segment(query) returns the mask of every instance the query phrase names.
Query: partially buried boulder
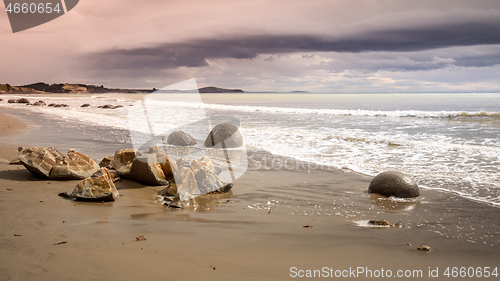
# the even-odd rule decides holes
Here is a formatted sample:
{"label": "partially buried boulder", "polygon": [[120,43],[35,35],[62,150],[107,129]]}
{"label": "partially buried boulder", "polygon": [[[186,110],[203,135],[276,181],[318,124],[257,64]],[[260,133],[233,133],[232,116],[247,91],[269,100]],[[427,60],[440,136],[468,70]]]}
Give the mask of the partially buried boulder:
{"label": "partially buried boulder", "polygon": [[206,147],[225,148],[232,148],[241,147],[243,144],[243,138],[239,130],[234,124],[230,123],[223,123],[215,126],[209,134],[206,139],[204,144]]}
{"label": "partially buried boulder", "polygon": [[53,147],[45,148],[29,147],[27,148],[19,147],[18,151],[18,157],[21,162],[25,167],[26,169],[36,176],[42,178],[49,178],[50,172],[55,164],[64,160],[65,155],[57,150]]}
{"label": "partially buried boulder", "polygon": [[20,98],[22,99],[19,99],[15,102],[17,103],[30,104],[30,101],[29,100],[25,98]]}
{"label": "partially buried boulder", "polygon": [[381,173],[374,178],[370,183],[368,191],[371,193],[376,193],[385,196],[390,197],[392,196],[402,198],[411,198],[420,196],[418,186],[413,179],[406,175],[402,173],[394,171],[389,171]]}
{"label": "partially buried boulder", "polygon": [[99,170],[99,166],[88,156],[73,150],[69,150],[68,153],[61,162],[56,163],[51,170],[49,177],[52,179],[62,179],[67,180],[80,179],[84,179],[90,176]]}
{"label": "partially buried boulder", "polygon": [[167,143],[172,145],[183,146],[192,146],[196,144],[197,143],[195,139],[190,135],[182,131],[173,131],[169,136],[167,140]]}
{"label": "partially buried boulder", "polygon": [[47,104],[43,101],[41,100],[39,101],[38,101],[32,104],[34,106],[44,106]]}
{"label": "partially buried boulder", "polygon": [[10,99],[9,98],[8,103],[16,103],[16,100],[14,99]]}
{"label": "partially buried boulder", "polygon": [[96,172],[89,177],[84,179],[77,184],[73,191],[69,194],[61,194],[59,195],[71,198],[76,200],[91,201],[114,201],[114,197],[118,196],[119,192],[113,182],[112,177],[108,170],[105,168],[101,168]]}

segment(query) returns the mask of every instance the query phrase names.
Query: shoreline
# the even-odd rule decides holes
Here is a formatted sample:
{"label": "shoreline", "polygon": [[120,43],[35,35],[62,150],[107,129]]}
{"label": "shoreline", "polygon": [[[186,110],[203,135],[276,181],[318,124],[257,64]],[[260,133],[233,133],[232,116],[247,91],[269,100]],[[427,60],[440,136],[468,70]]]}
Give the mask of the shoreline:
{"label": "shoreline", "polygon": [[[75,202],[58,197],[57,193],[71,190],[78,181],[57,181],[36,179],[23,167],[0,163],[0,256],[0,280],[45,280],[134,279],[163,280],[167,278],[187,279],[198,278],[221,280],[290,280],[292,267],[302,270],[319,270],[325,267],[344,269],[351,267],[364,267],[372,269],[399,270],[416,269],[425,271],[422,280],[434,279],[427,276],[428,268],[440,268],[441,273],[449,266],[495,267],[500,254],[500,235],[498,228],[500,209],[468,200],[452,194],[423,189],[421,198],[413,202],[395,202],[366,193],[371,178],[335,169],[264,169],[263,161],[291,161],[293,167],[301,167],[301,162],[252,149],[249,153],[250,166],[246,173],[236,181],[230,193],[207,197],[196,206],[174,211],[155,202],[156,194],[162,187],[150,187],[125,180],[116,184],[122,195],[115,202],[103,204]],[[403,227],[379,228],[357,226],[358,222],[372,219],[385,219],[392,223],[402,222]],[[0,158],[10,159],[17,151],[17,142],[1,137]],[[43,129],[36,129],[37,123],[23,135],[41,142],[47,142]],[[433,251],[425,253],[415,249],[423,245],[431,246]],[[58,124],[52,124],[48,131],[57,131]],[[147,241],[136,241],[134,237],[146,236]],[[94,140],[94,147],[107,143]],[[72,140],[61,137],[58,141],[62,143]]]}

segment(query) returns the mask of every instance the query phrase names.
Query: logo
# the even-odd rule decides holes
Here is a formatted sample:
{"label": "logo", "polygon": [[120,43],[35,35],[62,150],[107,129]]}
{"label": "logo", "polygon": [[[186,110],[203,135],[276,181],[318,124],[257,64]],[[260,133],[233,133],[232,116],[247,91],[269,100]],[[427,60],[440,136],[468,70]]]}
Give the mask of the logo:
{"label": "logo", "polygon": [[5,7],[11,26],[13,33],[29,29],[48,22],[63,15],[71,10],[78,4],[79,0],[4,0]]}
{"label": "logo", "polygon": [[[138,100],[128,108],[128,121],[130,135],[134,149],[141,151],[146,151],[152,146],[158,147],[173,160],[177,160],[181,158],[185,160],[199,160],[204,157],[208,157],[219,169],[218,177],[227,183],[231,183],[244,174],[248,167],[247,151],[244,142],[242,146],[232,147],[228,139],[221,141],[220,145],[206,146],[207,137],[213,140],[212,129],[219,124],[231,124],[239,130],[240,122],[236,117],[216,115],[211,111],[205,112],[206,105],[201,99],[195,79],[191,79],[162,88]],[[190,135],[198,142],[192,146],[177,146],[168,144],[168,137],[175,131],[181,131]],[[215,190],[191,190],[187,197],[201,195]],[[182,175],[174,175],[176,183],[183,182]]]}

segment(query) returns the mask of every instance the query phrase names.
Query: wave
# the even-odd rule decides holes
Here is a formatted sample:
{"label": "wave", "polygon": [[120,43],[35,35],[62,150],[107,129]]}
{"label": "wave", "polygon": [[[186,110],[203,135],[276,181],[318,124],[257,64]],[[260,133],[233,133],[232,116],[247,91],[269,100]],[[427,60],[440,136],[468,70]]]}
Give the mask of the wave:
{"label": "wave", "polygon": [[500,112],[474,111],[432,111],[410,110],[398,110],[392,111],[372,110],[336,109],[322,109],[300,108],[278,107],[253,106],[241,105],[209,104],[204,103],[200,104],[176,101],[169,104],[185,107],[201,107],[205,109],[223,110],[227,110],[245,112],[257,112],[273,114],[301,114],[322,115],[345,116],[387,117],[416,118],[465,118],[470,117],[474,118],[479,117],[483,117],[500,118]]}

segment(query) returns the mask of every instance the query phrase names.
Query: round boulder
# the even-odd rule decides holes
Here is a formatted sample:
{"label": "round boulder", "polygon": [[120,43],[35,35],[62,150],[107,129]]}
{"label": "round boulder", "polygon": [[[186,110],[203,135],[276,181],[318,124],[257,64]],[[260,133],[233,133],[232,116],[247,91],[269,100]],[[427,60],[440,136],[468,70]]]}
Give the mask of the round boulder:
{"label": "round boulder", "polygon": [[41,100],[39,101],[38,101],[32,104],[34,106],[44,106],[47,104],[43,101]]}
{"label": "round boulder", "polygon": [[392,196],[400,198],[411,198],[420,196],[418,186],[413,179],[406,175],[402,173],[393,171],[390,171],[381,173],[374,178],[371,182],[369,186],[368,193],[376,193],[385,196],[390,197]]}
{"label": "round boulder", "polygon": [[30,101],[29,100],[25,98],[20,98],[22,99],[19,99],[15,102],[19,103],[30,104]]}
{"label": "round boulder", "polygon": [[243,138],[239,130],[234,124],[230,123],[223,123],[215,126],[207,137],[204,144],[206,147],[227,148],[232,148],[241,147],[243,144]]}
{"label": "round boulder", "polygon": [[197,143],[195,139],[190,135],[182,131],[173,131],[169,136],[167,140],[167,143],[172,145],[181,146],[192,146],[196,144]]}

